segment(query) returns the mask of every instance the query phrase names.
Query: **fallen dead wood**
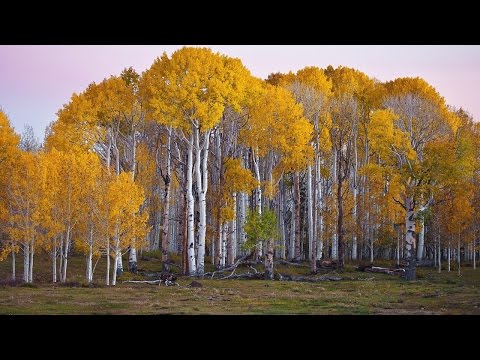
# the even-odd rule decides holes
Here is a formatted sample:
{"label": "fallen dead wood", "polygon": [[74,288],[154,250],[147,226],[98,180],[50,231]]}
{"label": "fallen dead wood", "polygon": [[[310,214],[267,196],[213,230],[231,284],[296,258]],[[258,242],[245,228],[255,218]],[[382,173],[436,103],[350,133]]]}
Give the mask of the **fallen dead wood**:
{"label": "fallen dead wood", "polygon": [[161,280],[145,281],[138,281],[132,280],[128,280],[126,281],[121,282],[124,283],[144,283],[153,285],[158,284],[162,282]]}
{"label": "fallen dead wood", "polygon": [[[283,275],[278,272],[275,276],[275,280],[286,281],[309,282],[313,282],[313,283],[317,282],[330,281],[339,281],[343,279],[339,276],[329,275],[325,275],[316,277],[298,276]],[[232,274],[228,276],[220,279],[235,279],[256,280],[261,280],[265,279],[265,272],[258,272],[256,273],[236,274]]]}
{"label": "fallen dead wood", "polygon": [[357,267],[357,271],[367,272],[378,273],[382,273],[390,275],[402,275],[405,273],[405,269],[401,268],[394,268],[396,269],[381,267],[370,265],[361,265]]}
{"label": "fallen dead wood", "polygon": [[211,272],[204,273],[203,276],[209,276],[213,279],[216,274],[219,274],[225,272],[232,271],[232,272],[229,277],[224,277],[227,278],[232,278],[231,276],[233,275],[237,267],[242,264],[247,262],[249,259],[253,254],[254,253],[250,253],[237,260],[234,265],[230,266],[231,267],[221,269]]}
{"label": "fallen dead wood", "polygon": [[177,282],[173,281],[171,281],[167,279],[168,280],[156,280],[148,281],[150,280],[145,281],[141,281],[129,280],[121,282],[123,283],[143,283],[147,284],[154,285],[158,284],[159,285],[163,283],[167,286],[171,286],[175,285],[176,286],[180,286]]}
{"label": "fallen dead wood", "polygon": [[316,277],[296,276],[284,275],[278,274],[278,279],[282,281],[289,281],[308,282],[312,282],[333,281],[338,281],[342,280],[342,278],[338,276],[330,275],[324,275]]}
{"label": "fallen dead wood", "polygon": [[291,266],[300,267],[309,267],[309,265],[295,262],[291,262],[284,260],[277,260],[279,261],[275,261],[274,264],[279,264]]}
{"label": "fallen dead wood", "polygon": [[337,269],[338,265],[337,261],[333,260],[317,260],[317,268],[328,269]]}

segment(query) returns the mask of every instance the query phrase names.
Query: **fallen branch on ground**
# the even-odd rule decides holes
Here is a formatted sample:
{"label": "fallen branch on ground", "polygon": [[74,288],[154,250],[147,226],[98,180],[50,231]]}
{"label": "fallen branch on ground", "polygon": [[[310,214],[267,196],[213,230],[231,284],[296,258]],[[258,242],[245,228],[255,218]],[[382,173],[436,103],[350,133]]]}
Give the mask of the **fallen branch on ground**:
{"label": "fallen branch on ground", "polygon": [[231,275],[235,272],[236,268],[241,264],[245,262],[254,254],[252,253],[250,253],[237,260],[234,265],[231,266],[227,268],[217,270],[212,272],[204,273],[203,276],[211,276],[211,279],[213,279],[215,275],[221,273],[233,270],[232,274]]}
{"label": "fallen branch on ground", "polygon": [[403,268],[394,269],[381,267],[370,265],[364,266],[366,265],[361,265],[357,267],[357,271],[367,272],[378,273],[382,273],[390,275],[401,275],[405,273],[405,269]]}
{"label": "fallen branch on ground", "polygon": [[279,261],[275,261],[274,264],[279,264],[292,266],[301,267],[309,267],[309,265],[300,263],[285,261],[287,260],[277,260]]}

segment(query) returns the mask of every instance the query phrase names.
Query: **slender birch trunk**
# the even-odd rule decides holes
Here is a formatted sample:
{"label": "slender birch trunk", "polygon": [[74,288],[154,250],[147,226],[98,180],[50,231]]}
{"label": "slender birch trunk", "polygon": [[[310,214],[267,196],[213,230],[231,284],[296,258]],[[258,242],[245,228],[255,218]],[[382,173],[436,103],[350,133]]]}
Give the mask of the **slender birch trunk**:
{"label": "slender birch trunk", "polygon": [[400,264],[400,238],[401,236],[400,231],[400,227],[398,227],[397,232],[397,241],[396,254],[396,258],[397,262],[396,263],[398,267]]}
{"label": "slender birch trunk", "polygon": [[166,155],[166,172],[163,178],[165,187],[164,188],[164,209],[162,229],[162,240],[161,244],[162,258],[162,266],[164,271],[169,272],[170,270],[169,259],[168,255],[169,251],[169,221],[170,203],[170,199],[171,159],[171,146],[172,128],[168,127],[168,133]]}
{"label": "slender birch trunk", "polygon": [[16,256],[15,251],[13,251],[11,252],[12,256],[12,280],[15,281],[16,279]]}
{"label": "slender birch trunk", "polygon": [[[420,219],[420,224],[419,237],[417,251],[417,260],[419,261],[423,259],[424,255],[424,243],[425,229],[424,218],[422,217],[421,221]],[[423,210],[423,209],[424,208],[420,209]]]}
{"label": "slender birch trunk", "polygon": [[90,283],[94,282],[93,281],[93,248],[92,244],[90,244],[87,258],[87,281]]}
{"label": "slender birch trunk", "polygon": [[357,182],[358,174],[358,162],[357,139],[357,130],[354,133],[354,145],[353,149],[354,153],[353,179],[353,209],[352,213],[354,228],[352,236],[352,260],[357,260],[357,225],[358,221],[357,216],[357,206],[358,186]]}
{"label": "slender birch trunk", "polygon": [[115,271],[113,271],[112,281],[112,285],[114,286],[116,285],[117,273],[119,268],[119,264],[121,255],[119,250],[116,250],[115,253],[115,258],[114,262],[115,266]]}
{"label": "slender birch trunk", "polygon": [[197,181],[197,187],[199,202],[198,246],[197,253],[198,264],[197,265],[197,272],[199,275],[203,275],[204,271],[205,245],[206,231],[206,197],[208,186],[208,161],[209,147],[210,131],[206,131],[204,135],[203,146],[203,159],[201,155],[199,128],[195,128],[196,138],[196,165],[195,165]]}
{"label": "slender birch trunk", "polygon": [[28,266],[29,264],[29,282],[32,283],[33,281],[33,273],[34,255],[34,240],[32,240],[30,247],[30,260]]}
{"label": "slender birch trunk", "polygon": [[308,165],[307,170],[307,205],[308,227],[308,231],[309,253],[309,259],[314,259],[313,261],[315,262],[315,257],[313,251],[314,234],[313,229],[314,228],[313,223],[313,201],[312,178],[312,169],[311,165]]}
{"label": "slender birch trunk", "polygon": [[448,248],[447,256],[448,266],[448,272],[452,271],[451,270],[451,241],[449,237]]}
{"label": "slender birch trunk", "polygon": [[188,250],[187,249],[188,257],[188,270],[190,275],[195,275],[197,271],[196,270],[195,251],[194,244],[195,240],[194,235],[194,210],[193,183],[192,173],[193,169],[193,132],[190,137],[190,141],[188,142],[187,163],[187,182],[186,186],[187,208],[187,228]]}
{"label": "slender birch trunk", "polygon": [[296,215],[295,204],[294,203],[291,213],[290,232],[289,253],[289,260],[293,260],[295,257],[295,247],[296,227]]}
{"label": "slender birch trunk", "polygon": [[106,285],[109,286],[110,284],[110,243],[108,233],[108,229],[107,227],[106,246]]}
{"label": "slender birch trunk", "polygon": [[476,251],[475,244],[476,240],[474,236],[473,243],[473,269],[476,269]]}
{"label": "slender birch trunk", "polygon": [[54,239],[54,244],[52,247],[52,282],[55,283],[57,282],[57,254],[56,239]]}
{"label": "slender birch trunk", "polygon": [[301,210],[300,197],[300,176],[299,172],[295,172],[294,177],[294,192],[295,214],[295,257],[294,255],[295,260],[300,261],[301,259],[301,238],[300,215]]}
{"label": "slender birch trunk", "polygon": [[461,276],[461,254],[460,233],[458,233],[457,251],[458,269],[458,276]]}
{"label": "slender birch trunk", "polygon": [[24,274],[23,276],[24,282],[28,283],[29,281],[29,271],[30,251],[30,247],[28,243],[27,243],[25,244],[24,245],[23,253],[24,257]]}
{"label": "slender birch trunk", "polygon": [[406,210],[406,218],[405,216],[406,230],[405,245],[407,265],[405,276],[406,280],[415,280],[416,276],[416,269],[415,246],[415,221],[414,202],[412,197],[408,197],[405,204]]}
{"label": "slender birch trunk", "polygon": [[230,266],[234,264],[236,256],[237,244],[237,239],[236,220],[237,194],[233,192],[232,196],[233,200],[233,219],[231,222],[231,226],[230,239],[228,245],[228,254],[227,265]]}
{"label": "slender birch trunk", "polygon": [[[258,182],[258,185],[256,191],[256,204],[257,210],[259,215],[262,215],[262,195],[261,184],[260,186],[261,180],[259,166],[259,157],[258,155],[254,155],[253,157],[252,155],[253,160],[256,178]],[[256,248],[257,256],[257,261],[263,254],[263,242],[259,241]]]}

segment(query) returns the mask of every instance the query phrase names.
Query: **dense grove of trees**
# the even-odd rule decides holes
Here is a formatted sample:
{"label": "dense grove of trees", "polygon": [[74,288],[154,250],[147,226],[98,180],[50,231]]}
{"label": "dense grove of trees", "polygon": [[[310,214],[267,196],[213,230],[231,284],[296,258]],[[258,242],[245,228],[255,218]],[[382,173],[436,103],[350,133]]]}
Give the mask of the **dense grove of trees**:
{"label": "dense grove of trees", "polygon": [[274,258],[309,262],[314,273],[319,259],[331,258],[343,266],[346,260],[390,259],[407,262],[406,279],[415,279],[415,260],[432,259],[441,268],[441,261],[475,261],[480,229],[480,127],[465,110],[449,107],[435,89],[421,78],[399,78],[384,84],[357,70],[345,67],[307,67],[295,73],[271,74],[266,81],[253,77],[240,61],[202,48],[187,48],[160,57],[140,76],[131,67],[75,95],[58,113],[58,119],[48,127],[42,147],[37,144],[30,130],[21,137],[14,133],[5,114],[0,111],[0,259],[11,258],[13,279],[17,253],[24,256],[24,281],[33,281],[34,255],[42,248],[52,256],[52,282],[68,280],[68,261],[73,251],[85,254],[87,281],[92,282],[96,261],[101,255],[107,258],[106,284],[115,285],[117,273],[123,269],[122,254],[128,254],[128,268],[135,272],[138,250],[161,250],[164,270],[170,270],[170,253],[181,254],[183,273],[202,276],[207,258],[218,268],[230,266],[240,257],[249,254],[264,262],[266,279],[274,276]]}

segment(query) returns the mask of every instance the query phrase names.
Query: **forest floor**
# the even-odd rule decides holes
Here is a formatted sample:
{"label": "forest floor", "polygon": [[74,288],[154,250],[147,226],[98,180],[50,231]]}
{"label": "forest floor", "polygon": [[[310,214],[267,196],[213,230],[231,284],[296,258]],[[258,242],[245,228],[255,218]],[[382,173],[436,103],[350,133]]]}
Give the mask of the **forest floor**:
{"label": "forest floor", "polygon": [[[180,286],[151,285],[142,283],[122,283],[127,280],[143,280],[148,279],[140,274],[124,273],[119,279],[116,287],[103,286],[105,274],[105,259],[99,261],[94,277],[95,284],[90,286],[84,281],[85,265],[84,257],[77,256],[70,258],[66,284],[51,284],[51,264],[46,254],[41,254],[35,258],[34,284],[10,283],[11,264],[8,260],[0,263],[0,314],[480,314],[480,269],[475,270],[466,263],[458,277],[456,264],[452,264],[452,272],[442,271],[439,275],[436,269],[422,267],[417,270],[418,280],[407,282],[394,275],[375,273],[366,273],[355,271],[355,264],[348,264],[344,270],[332,273],[343,279],[339,281],[307,282],[251,280],[221,280],[201,279],[179,276],[177,281]],[[139,259],[139,268],[142,273],[160,272],[160,261],[156,253]],[[275,270],[283,274],[309,276],[309,267],[305,266],[278,265]],[[21,256],[17,264],[17,278],[20,279],[23,273]],[[393,263],[383,261],[376,265],[393,267]],[[202,287],[189,287],[193,280],[201,283]],[[239,268],[238,274],[250,270]],[[262,266],[258,264],[257,269],[262,272]],[[209,264],[207,271],[213,270]]]}

